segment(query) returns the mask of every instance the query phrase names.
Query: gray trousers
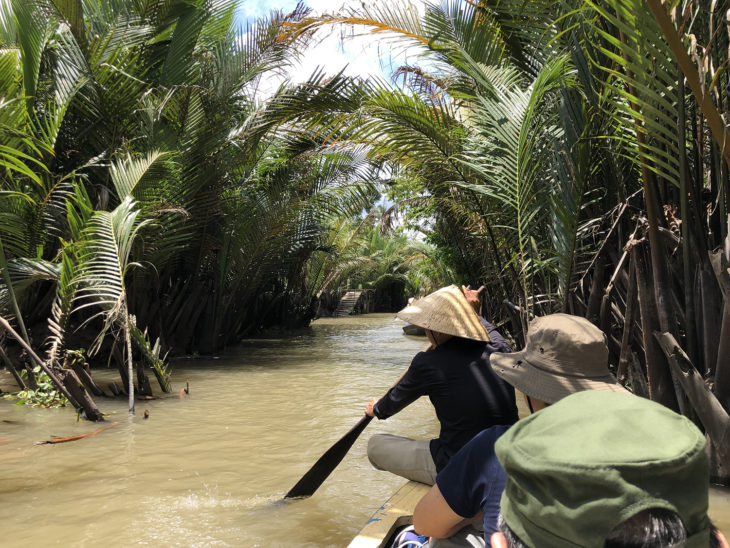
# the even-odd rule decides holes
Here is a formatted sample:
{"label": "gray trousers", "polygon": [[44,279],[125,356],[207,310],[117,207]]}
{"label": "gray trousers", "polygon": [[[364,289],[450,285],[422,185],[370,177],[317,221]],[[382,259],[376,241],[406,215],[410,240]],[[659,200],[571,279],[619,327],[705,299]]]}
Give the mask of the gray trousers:
{"label": "gray trousers", "polygon": [[437,472],[430,452],[429,441],[417,440],[389,434],[375,434],[369,439],[367,452],[369,460],[375,468],[388,471],[407,479],[430,485],[434,485]]}

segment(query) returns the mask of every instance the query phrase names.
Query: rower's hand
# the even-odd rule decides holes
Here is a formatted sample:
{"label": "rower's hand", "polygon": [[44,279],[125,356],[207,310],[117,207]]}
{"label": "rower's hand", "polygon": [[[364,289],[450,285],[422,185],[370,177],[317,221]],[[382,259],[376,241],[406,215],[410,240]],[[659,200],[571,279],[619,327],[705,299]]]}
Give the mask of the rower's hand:
{"label": "rower's hand", "polygon": [[469,286],[462,286],[462,290],[467,300],[477,314],[479,314],[481,305],[480,298],[480,294],[486,287],[482,285],[478,290],[474,290]]}
{"label": "rower's hand", "polygon": [[379,400],[379,398],[375,398],[371,400],[367,406],[365,411],[366,415],[370,416],[371,417],[375,417],[374,410],[373,411],[374,406]]}

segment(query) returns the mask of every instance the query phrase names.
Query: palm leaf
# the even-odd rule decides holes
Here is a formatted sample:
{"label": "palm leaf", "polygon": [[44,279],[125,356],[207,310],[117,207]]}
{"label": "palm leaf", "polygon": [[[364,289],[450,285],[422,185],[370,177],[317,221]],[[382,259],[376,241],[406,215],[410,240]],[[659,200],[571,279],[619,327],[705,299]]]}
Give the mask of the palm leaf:
{"label": "palm leaf", "polygon": [[519,267],[524,301],[528,300],[531,271],[540,264],[533,250],[532,239],[542,225],[541,220],[546,211],[544,197],[549,184],[549,169],[552,159],[552,143],[560,139],[562,131],[555,123],[557,112],[554,101],[556,91],[572,83],[573,73],[567,57],[561,56],[553,59],[544,65],[533,84],[525,90],[514,88],[502,91],[498,100],[481,98],[473,117],[479,136],[473,142],[473,151],[479,151],[478,156],[472,154],[461,162],[484,180],[484,184],[462,183],[465,187],[490,197],[502,205],[501,227],[513,234],[515,254],[513,259]]}
{"label": "palm leaf", "polygon": [[143,197],[144,190],[143,185],[153,177],[160,174],[152,171],[157,164],[168,155],[158,150],[153,150],[138,158],[134,158],[129,154],[122,158],[112,163],[109,169],[111,179],[120,200],[130,197],[138,200]]}
{"label": "palm leaf", "polygon": [[98,350],[102,336],[118,321],[124,326],[127,321],[125,279],[128,269],[135,264],[129,261],[132,246],[139,231],[148,221],[138,222],[139,210],[135,209],[136,203],[128,197],[112,212],[94,211],[83,231],[83,238],[79,250],[79,271],[74,282],[78,285],[77,294],[78,305],[75,310],[79,310],[92,307],[101,309],[92,318],[102,315],[104,322],[104,326],[91,349],[92,353]]}
{"label": "palm leaf", "polygon": [[[598,50],[602,55],[602,59],[592,59],[595,66],[604,74],[603,83],[615,93],[603,104],[617,124],[617,133],[627,135],[640,130],[645,136],[644,146],[640,148],[630,141],[622,140],[620,145],[631,147],[626,156],[635,158],[661,177],[675,184],[679,185],[678,158],[676,142],[676,121],[673,114],[676,110],[676,66],[660,29],[645,3],[637,0],[613,0],[601,4],[590,2],[586,4],[599,16],[593,24],[593,30],[604,41]],[[640,110],[634,105],[641,105]]]}

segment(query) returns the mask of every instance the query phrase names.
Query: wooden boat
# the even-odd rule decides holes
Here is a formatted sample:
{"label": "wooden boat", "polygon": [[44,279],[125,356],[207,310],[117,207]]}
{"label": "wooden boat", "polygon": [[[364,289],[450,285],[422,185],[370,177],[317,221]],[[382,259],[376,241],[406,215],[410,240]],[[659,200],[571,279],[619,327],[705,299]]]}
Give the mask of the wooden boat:
{"label": "wooden boat", "polygon": [[356,537],[352,541],[347,548],[383,548],[387,547],[395,532],[403,526],[411,524],[414,509],[419,500],[423,497],[430,488],[430,486],[414,481],[408,481],[385,502],[381,507],[376,510]]}
{"label": "wooden boat", "polygon": [[422,328],[409,323],[408,323],[403,326],[403,330],[404,334],[412,336],[425,336],[425,330]]}

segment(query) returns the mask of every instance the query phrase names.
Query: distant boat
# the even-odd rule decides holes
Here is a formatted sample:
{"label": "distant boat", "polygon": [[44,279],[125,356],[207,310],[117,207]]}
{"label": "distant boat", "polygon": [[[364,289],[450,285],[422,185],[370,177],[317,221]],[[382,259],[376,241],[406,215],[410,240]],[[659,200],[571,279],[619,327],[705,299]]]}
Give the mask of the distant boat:
{"label": "distant boat", "polygon": [[407,323],[402,328],[405,335],[414,336],[425,336],[425,332],[424,328]]}

